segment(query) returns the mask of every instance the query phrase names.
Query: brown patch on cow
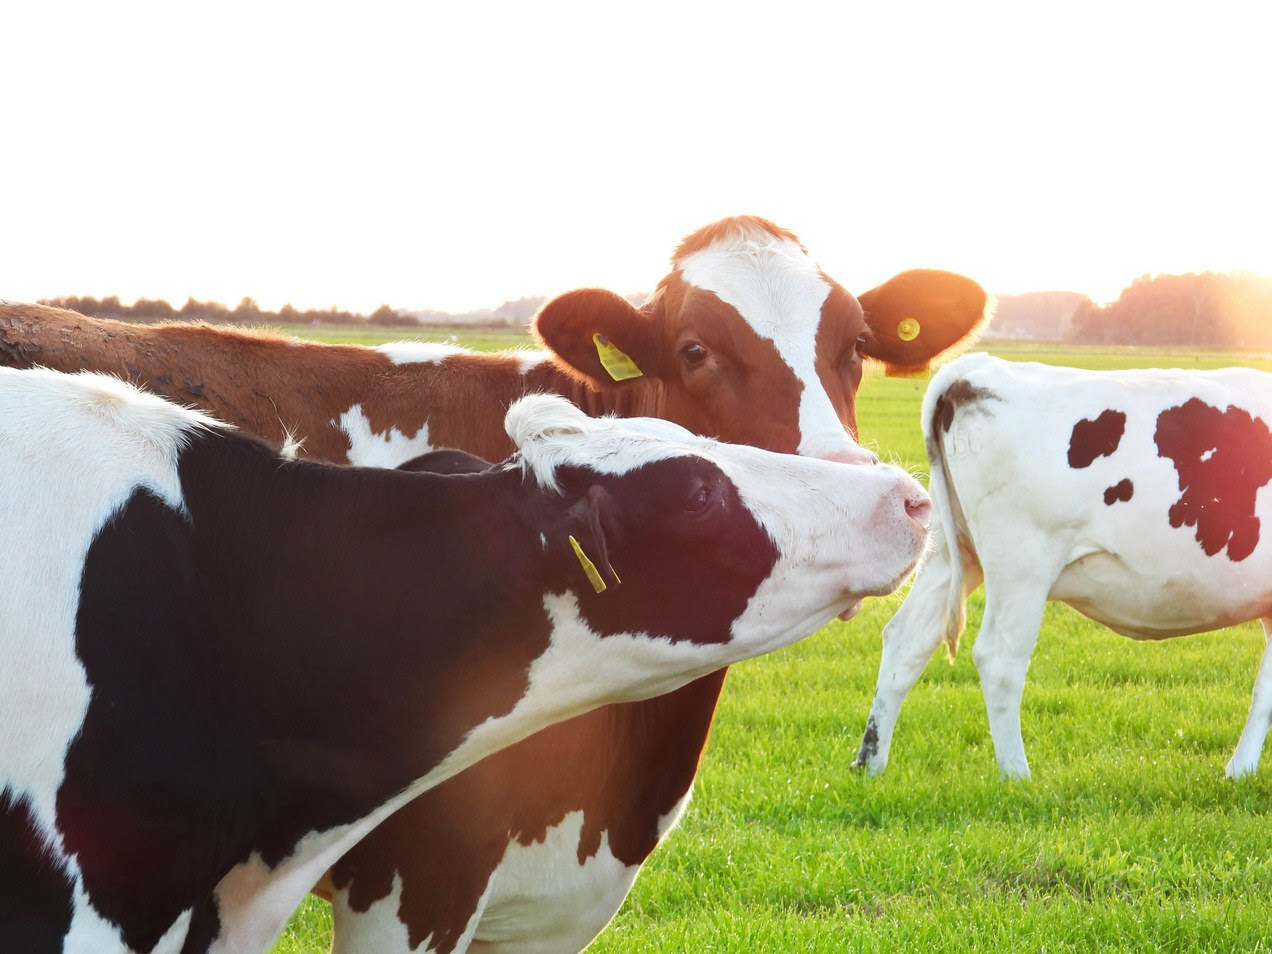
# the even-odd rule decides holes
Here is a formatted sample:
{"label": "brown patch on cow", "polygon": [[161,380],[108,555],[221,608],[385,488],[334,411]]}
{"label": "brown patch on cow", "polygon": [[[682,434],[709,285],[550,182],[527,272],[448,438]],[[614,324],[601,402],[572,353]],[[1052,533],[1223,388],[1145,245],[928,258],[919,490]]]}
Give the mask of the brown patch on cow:
{"label": "brown patch on cow", "polygon": [[937,398],[934,410],[933,423],[934,427],[939,427],[942,433],[948,433],[952,425],[955,413],[960,408],[970,408],[987,401],[1001,399],[992,391],[972,385],[966,379],[958,378]]}
{"label": "brown patch on cow", "polygon": [[1104,411],[1097,418],[1080,420],[1073,426],[1068,453],[1069,466],[1076,469],[1089,467],[1097,458],[1111,455],[1117,450],[1125,430],[1126,413],[1109,409]]}
{"label": "brown patch on cow", "polygon": [[1196,526],[1195,538],[1207,555],[1213,556],[1226,548],[1228,559],[1240,562],[1251,554],[1259,543],[1260,521],[1255,512],[1257,491],[1272,479],[1272,437],[1266,424],[1245,410],[1230,404],[1224,412],[1196,398],[1164,411],[1159,415],[1154,439],[1160,455],[1173,461],[1177,471],[1181,496],[1168,510],[1171,527]]}
{"label": "brown patch on cow", "polygon": [[1134,490],[1132,481],[1128,478],[1125,478],[1116,484],[1107,488],[1104,493],[1104,503],[1110,507],[1117,502],[1123,502],[1131,500],[1133,495]]}
{"label": "brown patch on cow", "polygon": [[796,235],[764,218],[753,216],[737,216],[723,219],[694,232],[681,241],[672,256],[672,265],[676,264],[689,255],[709,248],[722,241],[735,239],[759,232],[768,234],[780,239],[789,240],[804,249]]}

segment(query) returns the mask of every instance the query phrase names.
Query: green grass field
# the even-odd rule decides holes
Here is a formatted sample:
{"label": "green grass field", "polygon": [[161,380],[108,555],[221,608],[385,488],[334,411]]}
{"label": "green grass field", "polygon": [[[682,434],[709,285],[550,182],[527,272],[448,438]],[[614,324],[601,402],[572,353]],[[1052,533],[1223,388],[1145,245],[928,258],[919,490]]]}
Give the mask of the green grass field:
{"label": "green grass field", "polygon": [[[1024,694],[1023,724],[1034,780],[1011,784],[998,778],[971,651],[983,604],[978,593],[969,606],[969,629],[953,666],[938,655],[906,702],[885,775],[869,779],[849,771],[873,694],[882,629],[901,597],[873,601],[850,623],[835,622],[795,647],[732,669],[690,810],[680,828],[646,865],[628,902],[590,952],[1075,951],[1272,951],[1268,899],[1272,886],[1272,761],[1252,780],[1225,782],[1222,770],[1240,733],[1263,640],[1255,625],[1184,639],[1138,644],[1115,635],[1060,605],[1049,605]],[[917,414],[926,380],[872,375],[861,388],[860,419],[863,440],[902,466],[926,472]],[[1130,349],[1056,349],[1005,345],[990,349],[1008,357],[1090,367],[1170,366],[1213,367],[1236,363],[1272,368],[1267,358]],[[328,950],[326,905],[310,899],[275,949],[280,954],[315,954]]]}

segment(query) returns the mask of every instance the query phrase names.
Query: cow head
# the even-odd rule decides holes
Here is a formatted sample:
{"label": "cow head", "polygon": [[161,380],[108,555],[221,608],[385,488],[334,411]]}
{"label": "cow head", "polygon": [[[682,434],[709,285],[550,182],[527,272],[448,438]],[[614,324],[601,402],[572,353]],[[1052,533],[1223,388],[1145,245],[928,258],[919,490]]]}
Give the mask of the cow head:
{"label": "cow head", "polygon": [[911,570],[926,543],[927,495],[913,479],[896,467],[849,467],[700,438],[667,421],[639,418],[590,418],[559,396],[537,395],[522,399],[508,411],[508,432],[519,449],[519,463],[545,493],[535,528],[551,566],[559,570],[551,587],[566,597],[589,632],[670,641],[703,662],[699,674],[799,639],[868,596],[891,592]]}
{"label": "cow head", "polygon": [[612,291],[582,288],[545,303],[534,323],[536,335],[566,369],[598,389],[653,389],[655,396],[642,410],[674,421],[696,433],[784,452],[857,462],[875,459],[857,444],[856,395],[866,359],[876,360],[895,373],[919,372],[970,335],[985,319],[988,297],[973,281],[952,273],[925,270],[906,272],[856,298],[820,270],[793,234],[757,217],[735,217],[713,224],[684,239],[673,258],[673,271],[660,282],[652,298],[639,310]]}

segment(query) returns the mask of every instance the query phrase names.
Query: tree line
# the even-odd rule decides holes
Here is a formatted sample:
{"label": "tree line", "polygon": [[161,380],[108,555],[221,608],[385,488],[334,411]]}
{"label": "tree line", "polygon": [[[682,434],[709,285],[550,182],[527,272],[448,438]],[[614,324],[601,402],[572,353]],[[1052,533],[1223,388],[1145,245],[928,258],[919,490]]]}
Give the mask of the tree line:
{"label": "tree line", "polygon": [[1101,307],[1088,299],[1081,301],[1071,317],[1068,339],[1079,343],[1187,346],[1220,350],[1272,350],[1272,277],[1247,273],[1197,273],[1144,276],[1131,283],[1113,303]]}
{"label": "tree line", "polygon": [[89,316],[144,323],[164,321],[200,321],[231,324],[322,324],[345,325],[364,324],[410,326],[418,322],[410,313],[382,305],[369,315],[362,314],[336,308],[299,310],[288,304],[276,311],[262,310],[252,298],[244,297],[233,309],[219,302],[190,299],[179,309],[164,300],[141,298],[130,305],[123,304],[118,297],[67,296],[58,298],[41,299],[42,304],[68,309]]}

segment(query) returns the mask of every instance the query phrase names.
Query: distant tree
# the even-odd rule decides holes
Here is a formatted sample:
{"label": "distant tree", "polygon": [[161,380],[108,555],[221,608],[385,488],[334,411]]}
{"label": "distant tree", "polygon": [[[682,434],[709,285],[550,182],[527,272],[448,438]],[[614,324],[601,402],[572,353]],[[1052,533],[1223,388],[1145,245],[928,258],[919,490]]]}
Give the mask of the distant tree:
{"label": "distant tree", "polygon": [[230,314],[234,321],[247,323],[258,322],[262,320],[262,314],[255,300],[245,295]]}
{"label": "distant tree", "polygon": [[167,301],[139,298],[129,309],[130,319],[137,321],[156,321],[171,320],[177,317],[178,313]]}
{"label": "distant tree", "polygon": [[413,317],[398,310],[387,304],[383,304],[372,313],[366,320],[371,324],[385,326],[409,326],[417,323]]}

